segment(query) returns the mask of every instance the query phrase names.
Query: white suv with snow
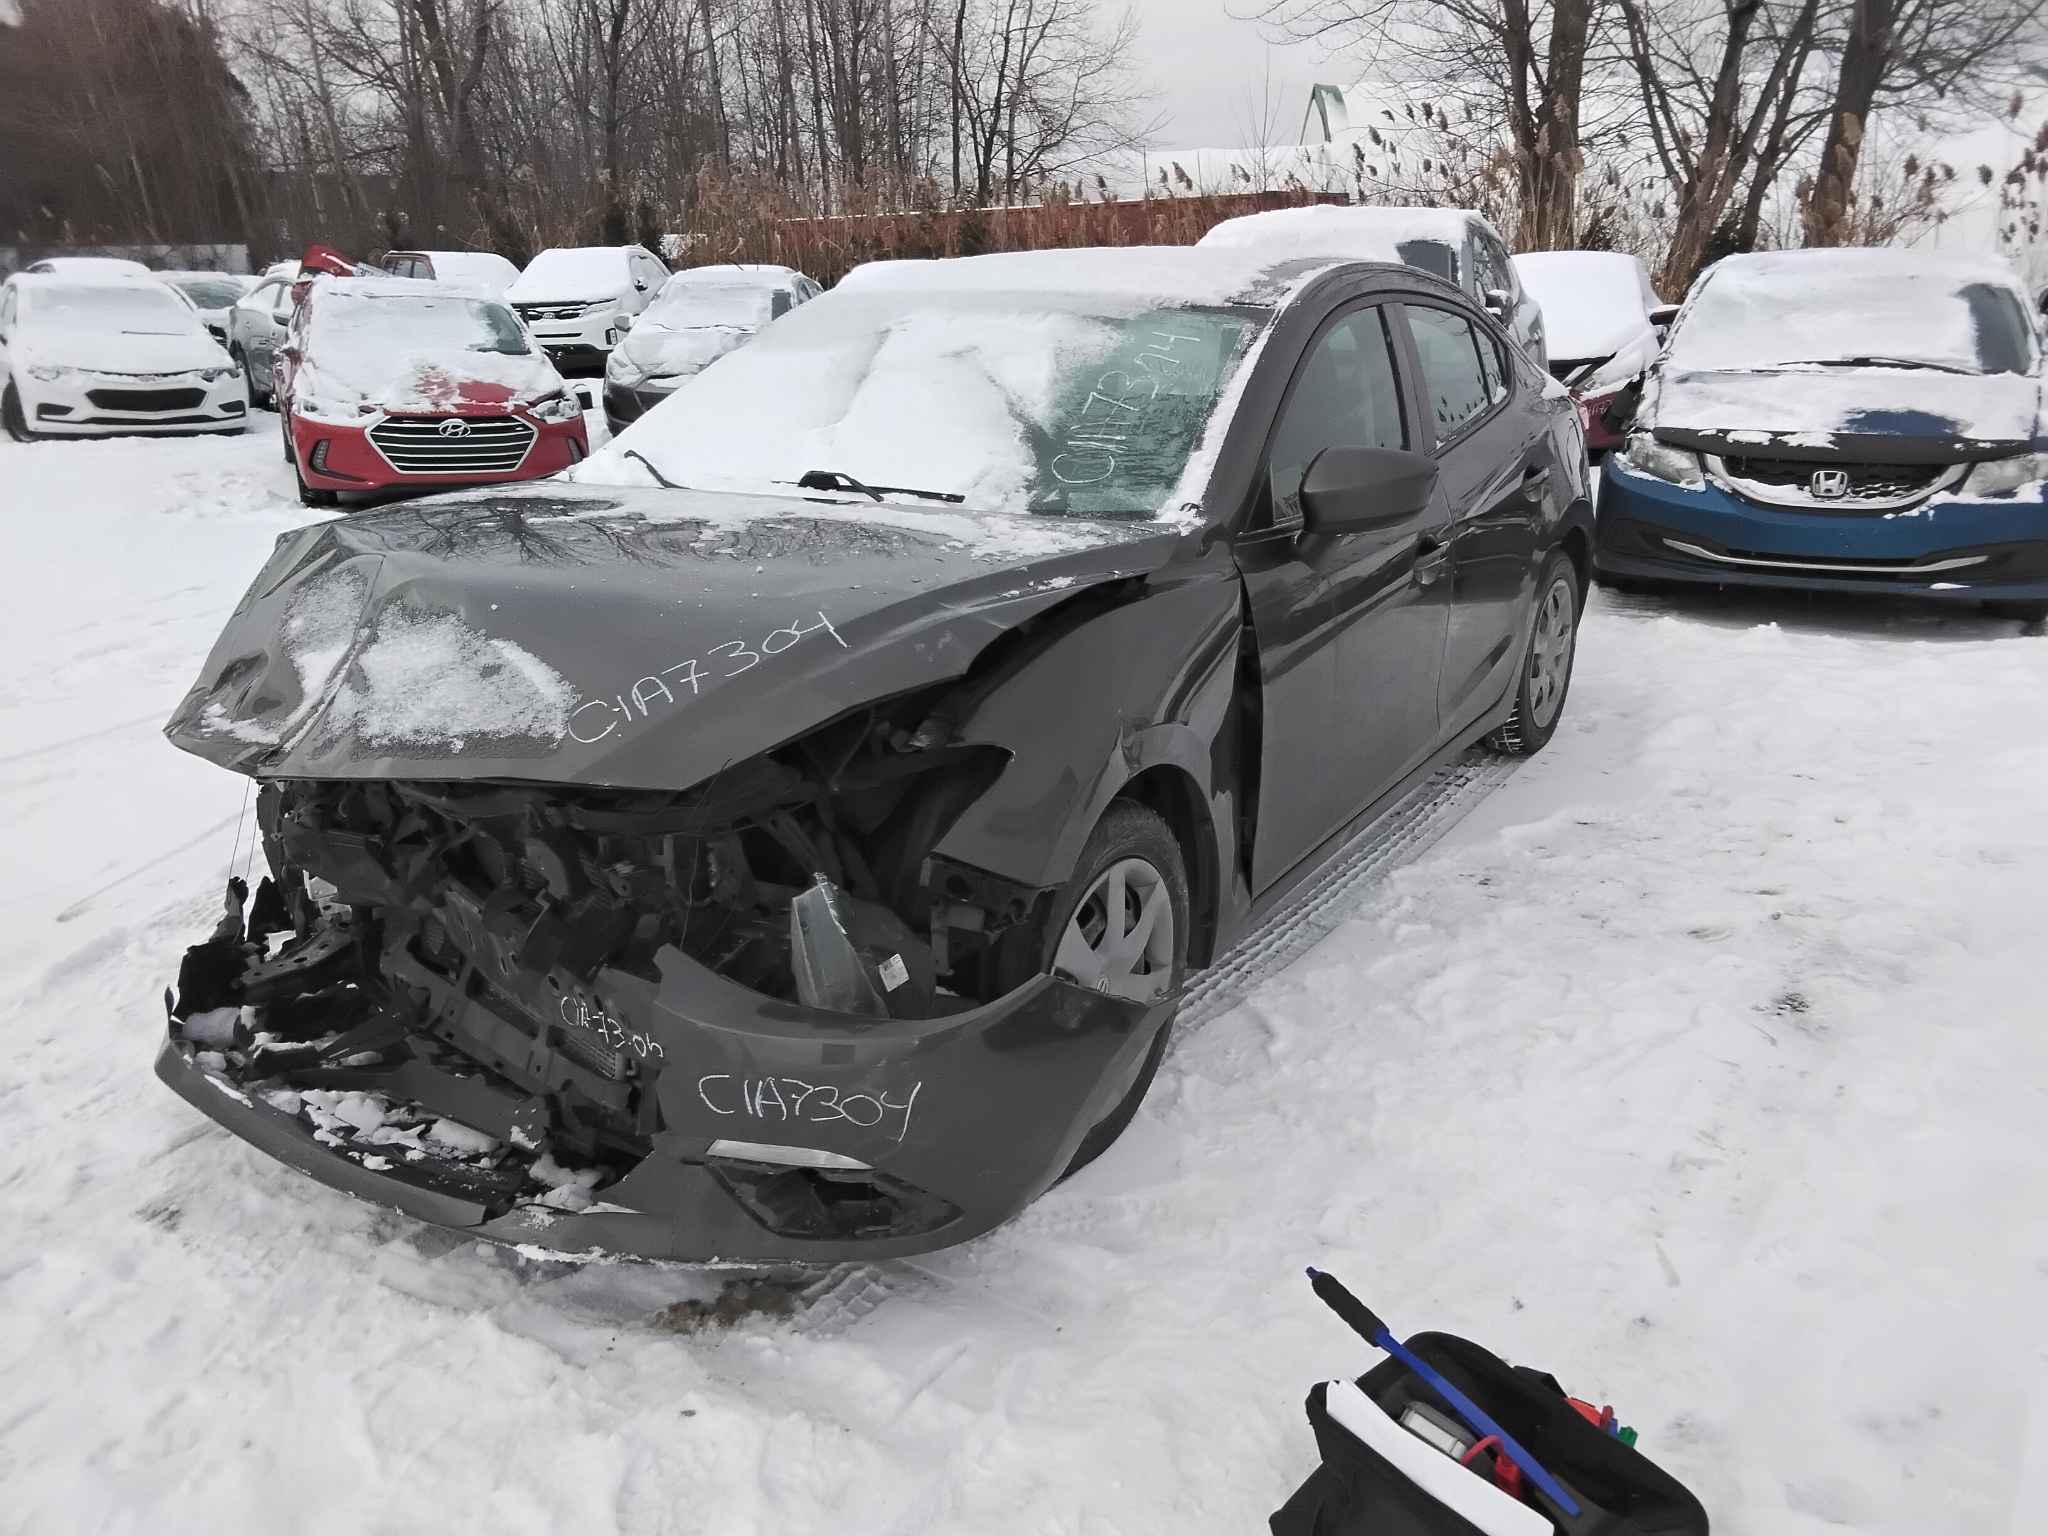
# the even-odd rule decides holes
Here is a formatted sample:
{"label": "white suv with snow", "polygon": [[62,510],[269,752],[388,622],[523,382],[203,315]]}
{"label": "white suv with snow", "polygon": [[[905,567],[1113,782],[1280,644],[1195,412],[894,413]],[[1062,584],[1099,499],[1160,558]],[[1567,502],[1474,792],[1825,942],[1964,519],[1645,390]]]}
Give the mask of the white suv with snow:
{"label": "white suv with snow", "polygon": [[570,366],[602,365],[636,317],[649,305],[669,275],[668,267],[642,246],[552,248],[537,255],[504,294],[555,364]]}

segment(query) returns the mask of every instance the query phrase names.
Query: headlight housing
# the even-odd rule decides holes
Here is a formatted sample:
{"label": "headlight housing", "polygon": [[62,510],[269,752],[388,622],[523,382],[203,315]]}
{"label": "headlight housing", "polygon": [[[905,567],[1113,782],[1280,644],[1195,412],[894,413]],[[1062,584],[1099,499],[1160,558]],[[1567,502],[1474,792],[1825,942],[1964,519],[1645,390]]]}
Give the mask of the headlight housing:
{"label": "headlight housing", "polygon": [[1660,443],[1649,432],[1632,432],[1627,439],[1620,456],[1626,467],[1640,474],[1688,489],[1703,489],[1705,482],[1699,457],[1696,453]]}
{"label": "headlight housing", "polygon": [[239,367],[231,362],[226,364],[200,369],[200,378],[210,384],[223,378],[238,377],[240,373]]}
{"label": "headlight housing", "polygon": [[575,419],[580,413],[580,404],[565,392],[559,391],[531,403],[529,410],[537,419],[548,422],[561,422]]}
{"label": "headlight housing", "polygon": [[30,377],[43,382],[53,382],[75,373],[78,370],[52,363],[36,363],[28,366],[26,370]]}
{"label": "headlight housing", "polygon": [[2006,458],[1981,462],[1971,469],[1962,488],[1966,494],[1976,496],[2009,495],[2048,479],[2048,454],[2029,453]]}

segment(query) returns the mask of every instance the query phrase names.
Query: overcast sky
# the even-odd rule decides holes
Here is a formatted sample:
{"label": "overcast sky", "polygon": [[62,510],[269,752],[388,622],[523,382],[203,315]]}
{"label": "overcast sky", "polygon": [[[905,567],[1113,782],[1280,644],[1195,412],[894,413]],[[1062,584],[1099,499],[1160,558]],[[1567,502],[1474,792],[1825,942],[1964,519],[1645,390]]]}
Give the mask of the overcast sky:
{"label": "overcast sky", "polygon": [[1259,25],[1231,16],[1256,13],[1259,0],[1135,0],[1128,0],[1142,27],[1135,72],[1155,97],[1153,110],[1163,119],[1151,138],[1153,146],[1236,148],[1259,142],[1248,126],[1259,114],[1270,71],[1272,129],[1263,143],[1297,143],[1311,86],[1319,81],[1344,84],[1358,73],[1311,45],[1269,46]]}

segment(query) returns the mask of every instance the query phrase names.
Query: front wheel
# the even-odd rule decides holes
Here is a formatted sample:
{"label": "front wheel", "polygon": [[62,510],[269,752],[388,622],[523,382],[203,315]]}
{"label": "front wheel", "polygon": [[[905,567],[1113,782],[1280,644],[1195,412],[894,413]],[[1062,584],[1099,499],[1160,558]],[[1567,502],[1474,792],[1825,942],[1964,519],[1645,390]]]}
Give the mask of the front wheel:
{"label": "front wheel", "polygon": [[0,418],[9,437],[17,442],[26,443],[35,440],[36,434],[29,429],[18,392],[10,380],[0,392]]}
{"label": "front wheel", "polygon": [[[1148,1004],[1174,996],[1184,979],[1191,924],[1189,889],[1182,852],[1170,828],[1154,811],[1130,800],[1113,804],[1088,839],[1072,877],[1047,907],[1042,922],[1013,929],[1002,941],[996,957],[999,983],[1005,991],[1048,969],[1092,990]],[[1114,1108],[1085,1135],[1061,1177],[1069,1176],[1097,1158],[1122,1134],[1140,1107],[1165,1051],[1171,1021],[1161,1026],[1144,1056],[1130,1068],[1128,1079],[1113,1086]]]}
{"label": "front wheel", "polygon": [[1534,755],[1551,737],[1561,716],[1572,673],[1579,608],[1579,590],[1574,565],[1560,549],[1549,554],[1539,575],[1531,632],[1516,690],[1513,710],[1507,722],[1486,737],[1486,744],[1495,751],[1516,756]]}
{"label": "front wheel", "polygon": [[2024,624],[2039,624],[2048,619],[2048,601],[2002,600],[1990,600],[1983,604],[1984,611],[1990,616],[2018,621]]}
{"label": "front wheel", "polygon": [[294,470],[299,499],[302,505],[315,508],[331,508],[339,505],[339,497],[337,492],[309,486],[294,464]]}

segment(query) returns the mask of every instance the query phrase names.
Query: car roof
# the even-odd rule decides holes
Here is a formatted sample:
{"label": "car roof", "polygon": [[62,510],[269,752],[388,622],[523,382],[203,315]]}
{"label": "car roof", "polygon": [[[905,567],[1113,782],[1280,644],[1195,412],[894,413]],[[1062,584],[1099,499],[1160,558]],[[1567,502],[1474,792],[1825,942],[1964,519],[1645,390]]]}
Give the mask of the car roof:
{"label": "car roof", "polygon": [[1457,246],[1474,223],[1491,230],[1491,225],[1476,210],[1415,207],[1312,204],[1238,216],[1215,225],[1198,243],[1204,247],[1288,249],[1299,254],[1355,254],[1389,257],[1401,242],[1424,240]]}
{"label": "car roof", "polygon": [[1009,252],[967,257],[892,260],[864,263],[833,291],[995,292],[1154,300],[1161,306],[1251,304],[1271,307],[1290,300],[1317,276],[1346,267],[1383,266],[1414,277],[1417,270],[1399,263],[1371,263],[1327,252],[1306,256],[1259,247],[1129,246]]}
{"label": "car roof", "polygon": [[307,296],[309,300],[318,295],[334,295],[351,299],[417,300],[440,297],[454,297],[503,305],[506,301],[496,292],[457,280],[404,278],[391,276],[353,276],[344,278],[325,273],[315,277]]}
{"label": "car roof", "polygon": [[1964,282],[1992,282],[2026,292],[2015,267],[2004,257],[1981,253],[1932,251],[1892,247],[1834,247],[1748,253],[1725,256],[1702,273],[1701,283],[1719,273],[1738,273],[1750,278],[1785,279],[1825,283],[1845,278],[1880,276],[1941,276]]}

